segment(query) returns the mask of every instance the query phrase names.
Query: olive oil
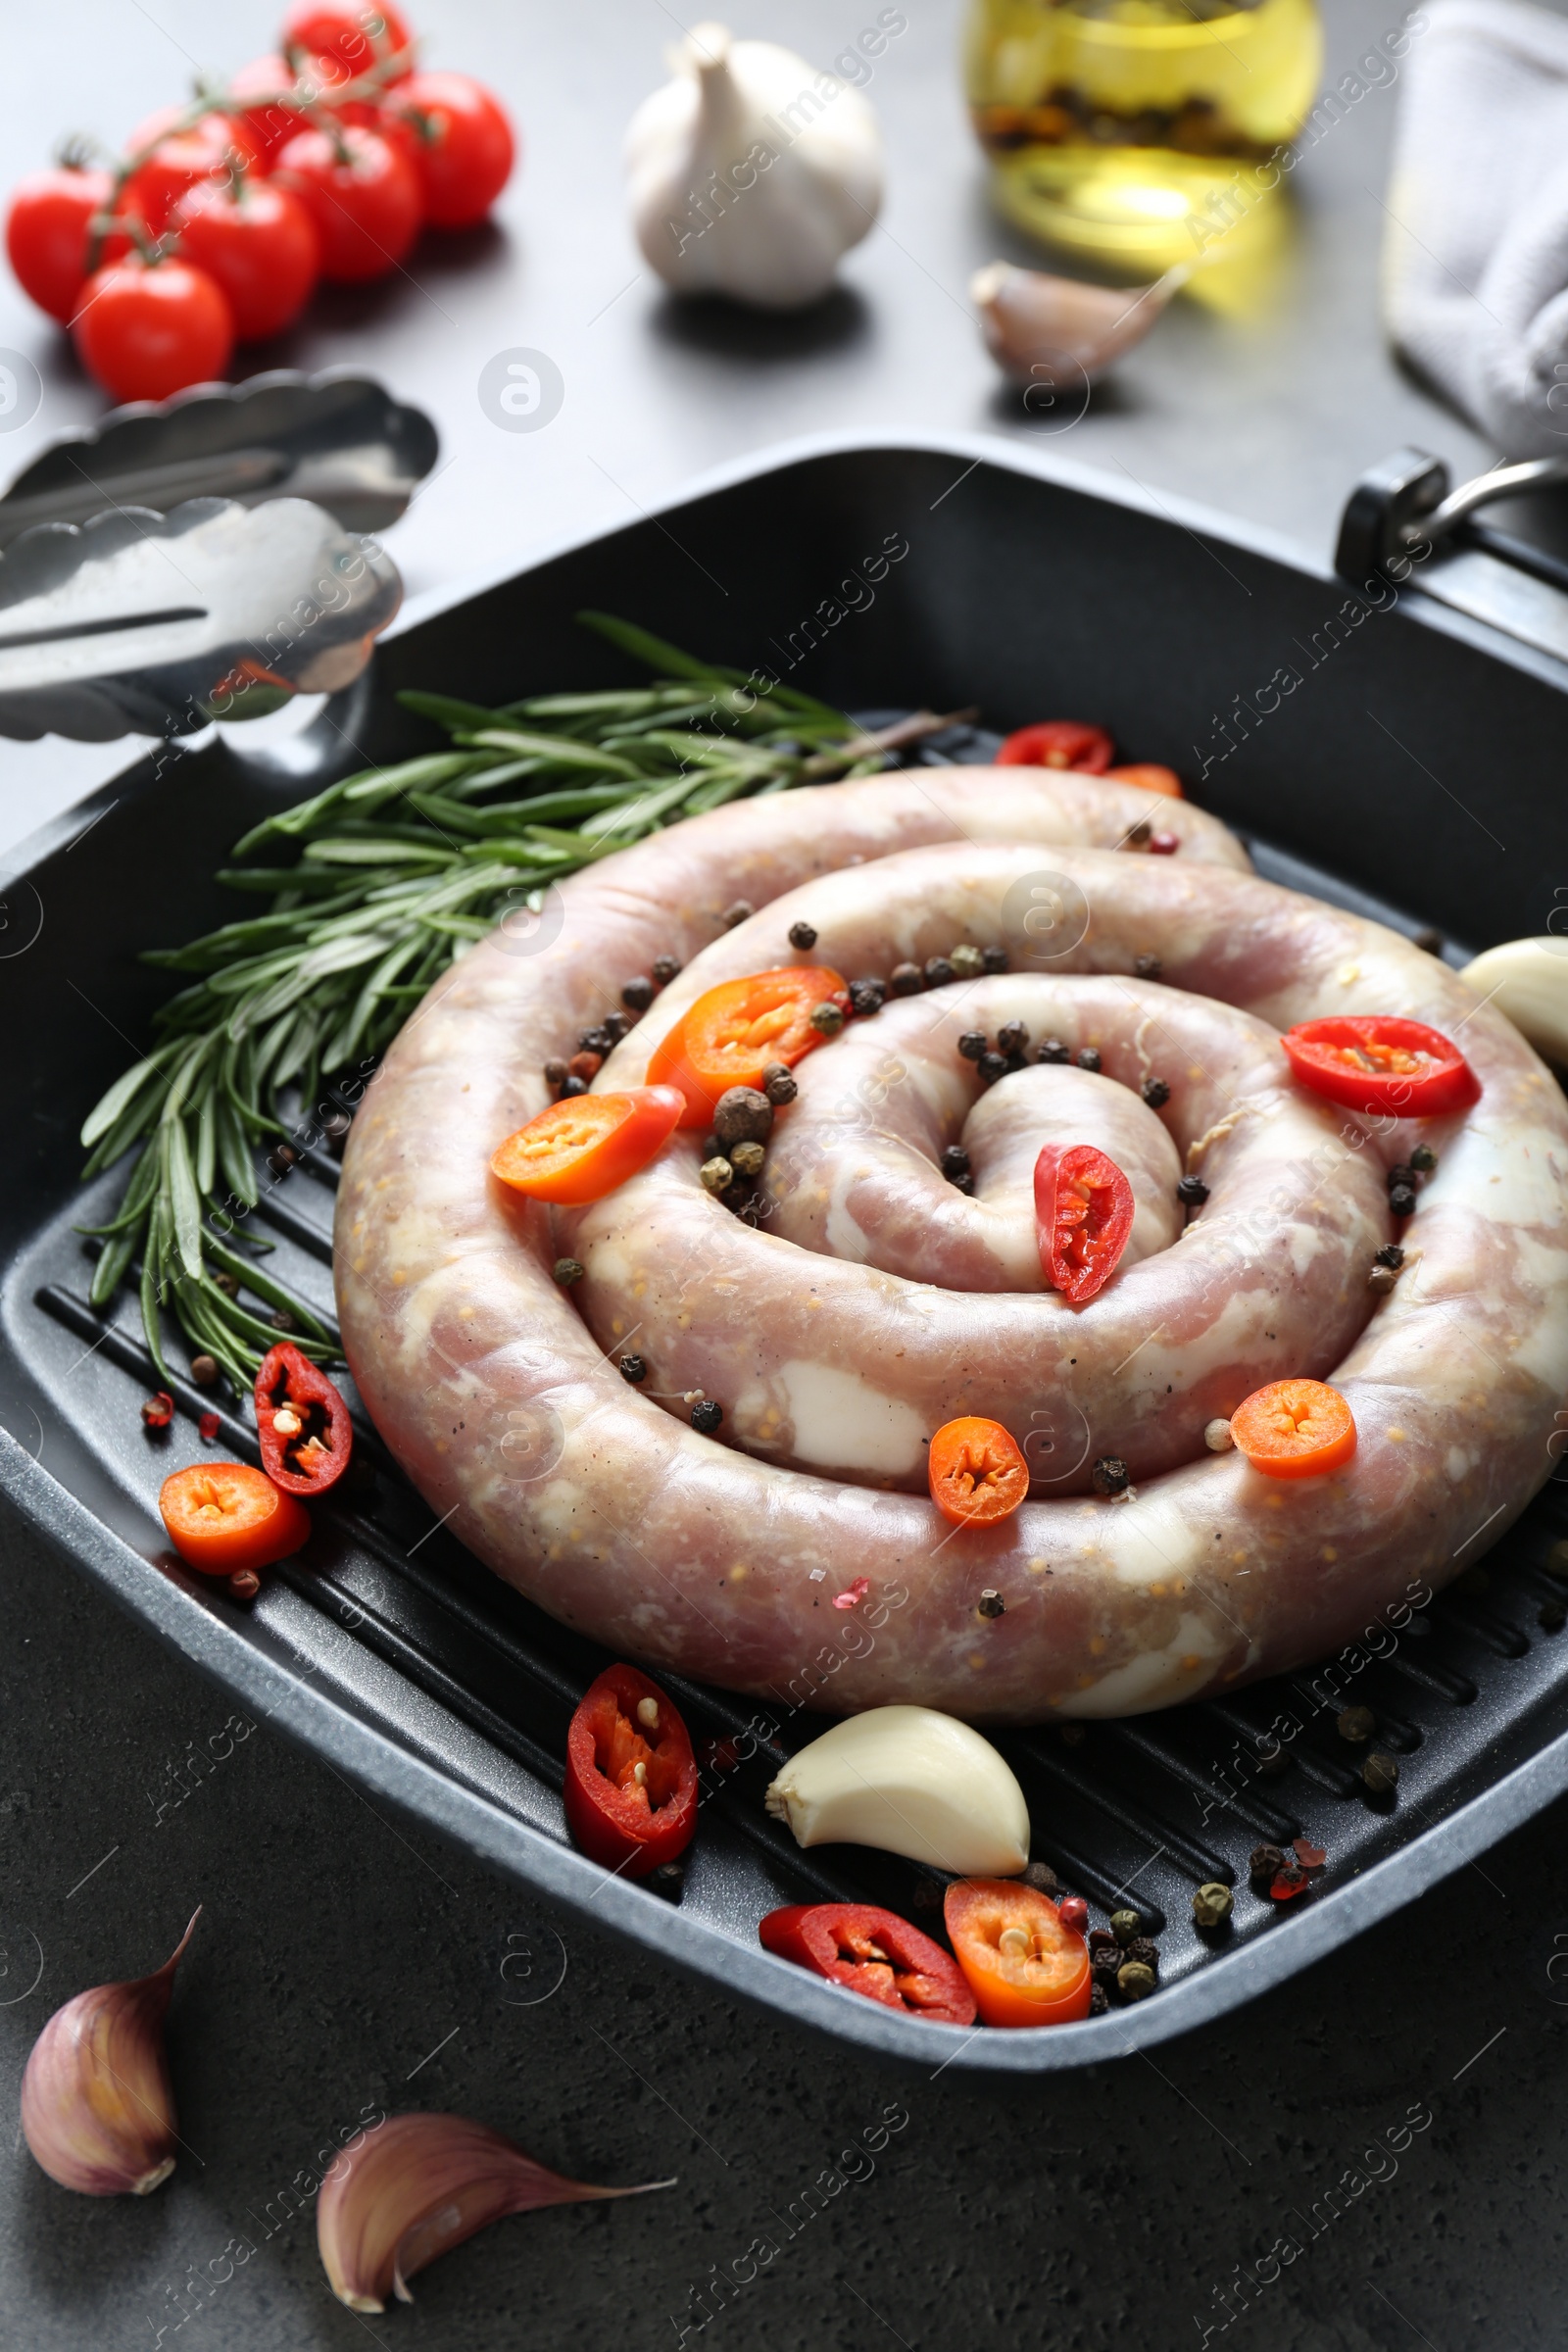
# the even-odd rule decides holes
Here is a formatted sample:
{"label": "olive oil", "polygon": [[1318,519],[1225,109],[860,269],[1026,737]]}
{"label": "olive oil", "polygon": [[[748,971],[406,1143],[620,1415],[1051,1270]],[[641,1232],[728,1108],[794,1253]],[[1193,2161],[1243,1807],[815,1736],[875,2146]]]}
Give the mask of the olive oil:
{"label": "olive oil", "polygon": [[1322,39],[1315,0],[972,0],[967,36],[967,88],[975,129],[992,163],[996,200],[1007,216],[1036,234],[1081,253],[1142,269],[1162,269],[1248,242],[1280,174],[1280,152],[1298,134],[1314,101],[1321,67]]}

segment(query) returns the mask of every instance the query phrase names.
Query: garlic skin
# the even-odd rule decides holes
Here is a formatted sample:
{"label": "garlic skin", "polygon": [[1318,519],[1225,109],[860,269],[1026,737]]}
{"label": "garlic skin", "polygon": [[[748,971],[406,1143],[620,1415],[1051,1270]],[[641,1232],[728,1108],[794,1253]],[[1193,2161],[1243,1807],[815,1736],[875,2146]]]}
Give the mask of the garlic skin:
{"label": "garlic skin", "polygon": [[1020,268],[998,260],[975,274],[969,289],[990,354],[1007,376],[1025,385],[1041,380],[1034,371],[1064,360],[1079,367],[1090,383],[1151,331],[1166,305],[1191,272],[1180,265],[1153,283],[1141,288],[1112,289]]}
{"label": "garlic skin", "polygon": [[561,2203],[624,2197],[673,2185],[671,2180],[624,2188],[600,2187],[564,2179],[536,2162],[509,2140],[480,2123],[450,2114],[408,2113],[386,2118],[324,2178],[318,2201],[318,2243],[333,2294],[351,2310],[368,2315],[384,2311],[388,2293],[412,2303],[407,2280],[441,2254],[503,2217]]}
{"label": "garlic skin", "polygon": [[788,311],[818,301],[831,286],[839,258],[868,233],[879,211],[883,187],[881,139],[875,114],[859,92],[772,42],[733,39],[720,24],[698,24],[673,58],[677,77],[643,102],[628,127],[625,152],[633,224],[644,258],[668,285],[681,295],[723,295],[763,310]]}
{"label": "garlic skin", "polygon": [[201,1914],[198,1908],[173,1953],[161,1969],[143,1979],[94,1987],[71,1999],[46,2023],[29,2056],[21,2090],[22,2127],[30,2151],[42,2169],[61,2185],[89,2195],[149,2194],[173,2171],[178,2141],[163,2030],[177,1966]]}
{"label": "garlic skin", "polygon": [[968,1724],[935,1711],[914,1705],[892,1705],[867,1711],[836,1726],[791,1759],[766,1791],[766,1810],[787,1823],[801,1847],[838,1841],[869,1845],[967,1877],[1005,1877],[1020,1874],[1029,1863],[1030,1824],[1023,1792],[1002,1755]]}
{"label": "garlic skin", "polygon": [[1480,1000],[1489,1000],[1546,1059],[1568,1067],[1568,939],[1545,936],[1513,941],[1488,950],[1464,967],[1461,975]]}

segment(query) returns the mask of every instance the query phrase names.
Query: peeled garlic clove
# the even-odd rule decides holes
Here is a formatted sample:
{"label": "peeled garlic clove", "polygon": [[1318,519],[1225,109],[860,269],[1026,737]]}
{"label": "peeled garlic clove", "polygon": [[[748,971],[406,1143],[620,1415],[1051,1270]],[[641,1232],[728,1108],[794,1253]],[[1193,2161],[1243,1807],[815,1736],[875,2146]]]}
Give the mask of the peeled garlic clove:
{"label": "peeled garlic clove", "polygon": [[1461,975],[1477,996],[1500,1010],[1541,1054],[1557,1064],[1568,1065],[1568,939],[1549,936],[1518,940],[1488,950],[1465,966]]}
{"label": "peeled garlic clove", "polygon": [[633,222],[643,254],[657,273],[679,294],[721,294],[763,309],[788,310],[813,303],[829,290],[840,256],[865,236],[874,222],[882,197],[881,139],[875,116],[863,96],[788,50],[763,41],[734,41],[725,26],[708,22],[695,26],[676,56],[677,76],[640,107],[628,129],[625,151]]}
{"label": "peeled garlic clove", "polygon": [[982,329],[990,354],[1008,376],[1025,384],[1042,380],[1036,371],[1065,361],[1080,367],[1090,381],[1148,334],[1189,271],[1177,266],[1157,281],[1142,288],[1111,289],[1023,269],[998,261],[981,270],[971,281],[970,296],[980,314]]}
{"label": "peeled garlic clove", "polygon": [[32,2154],[43,2170],[64,2186],[88,2194],[150,2193],[174,2168],[177,2137],[163,2030],[177,1966],[200,1916],[200,1907],[165,1966],[144,1979],[96,1987],[78,1994],[55,2013],[36,2039],[24,2075],[21,2104],[23,2130]]}
{"label": "peeled garlic clove", "polygon": [[513,2143],[481,2124],[455,2115],[415,2113],[389,2117],[324,2178],[318,2203],[318,2247],[333,2292],[351,2311],[381,2313],[388,2291],[411,2303],[407,2280],[436,2257],[505,2216],[562,2203],[624,2197],[674,2184],[667,2180],[624,2188],[598,2187],[564,2179],[532,2160]]}
{"label": "peeled garlic clove", "polygon": [[790,1760],[765,1793],[768,1812],[786,1821],[801,1846],[839,1841],[868,1845],[965,1876],[1003,1877],[1021,1873],[1029,1863],[1030,1826],[1025,1800],[1016,1779],[998,1751],[971,1727],[954,1718],[919,1706],[891,1705],[851,1718],[825,1734]]}

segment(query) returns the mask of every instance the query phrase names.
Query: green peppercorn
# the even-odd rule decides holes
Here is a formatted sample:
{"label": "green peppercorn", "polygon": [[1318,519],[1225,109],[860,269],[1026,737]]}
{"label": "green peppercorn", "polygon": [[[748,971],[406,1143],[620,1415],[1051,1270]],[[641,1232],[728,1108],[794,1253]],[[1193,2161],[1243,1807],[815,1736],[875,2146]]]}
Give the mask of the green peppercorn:
{"label": "green peppercorn", "polygon": [[580,1261],[570,1257],[563,1257],[556,1260],[553,1269],[554,1280],[563,1287],[569,1287],[583,1279],[585,1270]]}
{"label": "green peppercorn", "polygon": [[715,1155],[703,1162],[700,1168],[700,1179],[706,1190],[716,1196],[725,1192],[733,1181],[734,1169],[730,1160],[722,1155]]}
{"label": "green peppercorn", "polygon": [[1342,1710],[1336,1717],[1336,1729],[1340,1737],[1351,1743],[1363,1744],[1373,1737],[1376,1729],[1376,1719],[1372,1710],[1364,1705],[1354,1705]]}
{"label": "green peppercorn", "polygon": [[1368,1789],[1375,1794],[1384,1796],[1395,1791],[1398,1779],[1398,1765],[1396,1759],[1385,1751],[1373,1750],[1366,1758],[1361,1768],[1361,1777]]}
{"label": "green peppercorn", "polygon": [[960,944],[952,950],[948,959],[956,976],[966,979],[978,977],[985,968],[983,956],[979,949],[969,944]]}
{"label": "green peppercorn", "polygon": [[1127,2000],[1140,2000],[1152,1994],[1156,1988],[1157,1980],[1152,1969],[1138,1961],[1127,1961],[1118,1971],[1116,1981],[1121,1996]]}
{"label": "green peppercorn", "polygon": [[845,1016],[840,1007],[829,1000],[824,1000],[813,1006],[808,1018],[810,1026],[825,1038],[837,1037],[845,1026]]}
{"label": "green peppercorn", "polygon": [[1213,1930],[1224,1926],[1232,1916],[1233,1898],[1231,1889],[1220,1882],[1209,1882],[1200,1886],[1193,1897],[1192,1910],[1195,1923],[1200,1930]]}
{"label": "green peppercorn", "polygon": [[749,1180],[756,1178],[760,1171],[765,1157],[763,1145],[760,1142],[750,1141],[736,1144],[730,1148],[729,1159],[736,1174]]}
{"label": "green peppercorn", "polygon": [[1139,1913],[1131,1909],[1120,1909],[1110,1914],[1109,1926],[1119,1944],[1125,1948],[1142,1931],[1142,1921]]}
{"label": "green peppercorn", "polygon": [[1429,1174],[1438,1166],[1438,1156],[1428,1144],[1420,1143],[1411,1152],[1408,1164],[1416,1173]]}

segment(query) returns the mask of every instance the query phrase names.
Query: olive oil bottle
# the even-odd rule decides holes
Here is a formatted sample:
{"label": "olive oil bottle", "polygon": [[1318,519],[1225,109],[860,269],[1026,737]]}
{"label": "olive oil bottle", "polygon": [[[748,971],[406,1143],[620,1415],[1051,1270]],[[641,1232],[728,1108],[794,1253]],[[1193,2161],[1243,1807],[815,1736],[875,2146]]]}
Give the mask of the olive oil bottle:
{"label": "olive oil bottle", "polygon": [[1315,100],[1323,43],[1315,0],[971,0],[966,62],[968,95],[976,131],[993,165],[995,196],[1004,214],[1034,233],[1087,256],[1157,270],[1245,243],[1280,175],[1278,154],[1296,137]]}

